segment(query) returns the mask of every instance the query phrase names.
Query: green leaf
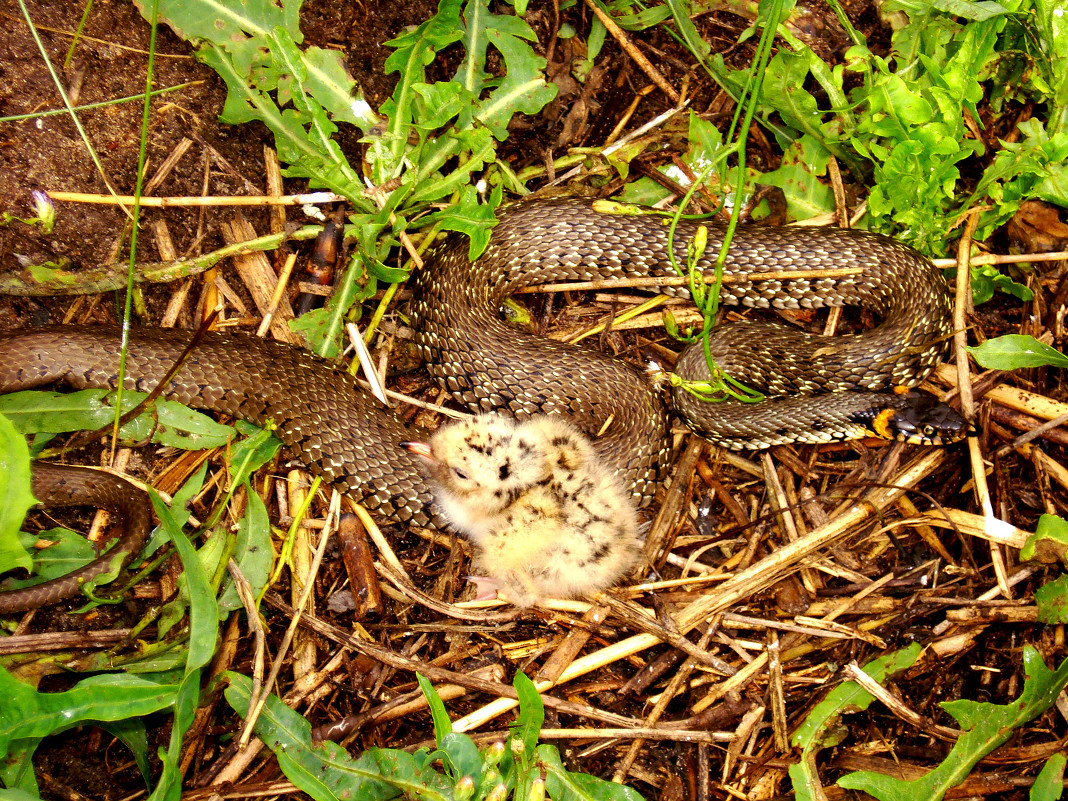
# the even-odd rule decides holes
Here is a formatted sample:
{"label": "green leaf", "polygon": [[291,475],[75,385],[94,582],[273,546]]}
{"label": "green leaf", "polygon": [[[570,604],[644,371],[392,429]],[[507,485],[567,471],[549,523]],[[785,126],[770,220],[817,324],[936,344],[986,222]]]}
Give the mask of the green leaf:
{"label": "green leaf", "polygon": [[[515,113],[536,114],[557,95],[556,86],[546,82],[544,75],[545,59],[535,53],[529,42],[537,38],[528,24],[518,17],[488,14],[488,0],[468,0],[466,10],[465,42],[471,64],[465,79],[479,78],[482,85],[496,85],[478,105],[475,115],[477,119],[489,128],[497,139],[503,141],[507,136],[507,127]],[[506,74],[502,80],[490,80],[482,68],[485,62],[487,44],[492,44],[502,57],[506,66]]]}
{"label": "green leaf", "polygon": [[272,131],[280,160],[288,164],[284,175],[309,178],[314,186],[325,187],[345,197],[357,208],[369,208],[368,202],[362,195],[362,184],[358,175],[348,163],[333,137],[336,127],[327,117],[321,105],[302,91],[300,82],[306,75],[289,34],[278,34],[272,37],[265,35],[260,46],[278,60],[297,72],[297,80],[290,84],[291,97],[298,108],[281,109],[267,92],[251,84],[249,73],[252,65],[239,63],[230,53],[219,48],[205,48],[198,52],[198,58],[216,71],[227,84],[228,94],[220,120],[232,124],[260,120]]}
{"label": "green leaf", "polygon": [[[368,275],[367,265],[370,259],[363,253],[354,253],[335,290],[323,308],[313,310],[289,322],[290,329],[303,335],[312,351],[327,359],[337,358],[341,352],[340,343],[348,309],[364,295],[360,285]],[[377,285],[374,280],[364,282],[372,294]]]}
{"label": "green leaf", "polygon": [[38,741],[47,736],[90,721],[107,720],[111,721],[142,717],[167,708],[172,704],[178,687],[174,684],[160,683],[133,675],[109,674],[89,677],[63,693],[40,693],[30,686],[14,679],[6,670],[0,668],[0,696],[5,700],[0,706],[0,758],[7,754],[10,746],[17,741]]}
{"label": "green leaf", "polygon": [[1037,618],[1039,622],[1048,625],[1054,625],[1068,623],[1068,575],[1061,575],[1056,579],[1047,583],[1035,591],[1035,601],[1038,611]]}
{"label": "green leaf", "polygon": [[[31,390],[0,396],[0,409],[22,433],[62,433],[84,430],[99,430],[112,424],[115,415],[114,392],[104,389],[90,389],[69,393]],[[235,435],[235,429],[217,422],[208,416],[173,401],[157,400],[154,407],[120,428],[120,436],[127,440],[141,441],[150,437],[158,444],[192,450],[225,446]],[[123,413],[128,412],[144,400],[146,393],[126,391],[123,395]]]}
{"label": "green leaf", "polygon": [[[788,770],[795,794],[800,801],[814,801],[824,796],[816,762],[818,751],[837,745],[845,737],[845,728],[840,724],[841,716],[848,712],[866,710],[875,698],[855,682],[845,682],[829,692],[812,710],[793,734],[790,744],[801,747],[801,759],[790,766]],[[913,665],[923,648],[915,643],[898,651],[887,654],[863,666],[862,670],[875,681],[883,685],[889,677]]]}
{"label": "green leaf", "polygon": [[452,732],[452,723],[440,697],[429,680],[421,674],[417,674],[417,681],[430,710],[434,728],[435,738],[439,745],[444,737]]}
{"label": "green leaf", "polygon": [[[22,579],[7,579],[4,583],[4,589],[18,589],[38,584],[67,574],[87,564],[95,559],[97,554],[90,542],[82,535],[65,528],[52,528],[35,534],[21,533],[19,539],[22,544],[27,550],[32,549],[32,576]],[[114,578],[114,575],[105,575],[99,583],[106,583]],[[34,548],[40,542],[51,543],[46,548]]]}
{"label": "green leaf", "polygon": [[932,0],[932,6],[941,11],[966,19],[974,21],[983,21],[993,17],[1008,14],[1009,10],[993,0],[983,0],[979,2],[972,0]]}
{"label": "green leaf", "polygon": [[602,0],[594,0],[603,10],[610,14],[617,25],[625,30],[636,31],[645,30],[659,24],[669,18],[671,12],[665,7],[654,6],[644,9],[640,4],[622,3],[613,3],[614,8],[608,8]]}
{"label": "green leaf", "polygon": [[447,757],[450,768],[450,776],[455,783],[465,777],[470,778],[476,788],[482,780],[482,766],[483,762],[477,745],[468,735],[458,732],[450,732],[439,740],[439,751]]}
{"label": "green leaf", "polygon": [[1009,370],[1045,366],[1068,367],[1068,358],[1064,354],[1028,335],[1017,335],[1013,334],[990,339],[978,346],[966,348],[981,366],[988,369]]}
{"label": "green leaf", "polygon": [[[844,125],[848,130],[855,125],[844,89],[844,73],[841,67],[832,70],[808,47],[794,40],[792,49],[782,49],[769,61],[762,85],[761,96],[761,113],[767,115],[774,110],[796,134],[788,137],[776,130],[776,138],[784,151],[797,134],[808,135],[824,149],[845,163],[852,172],[859,175],[864,171],[861,164],[849,149],[842,146]],[[841,110],[839,116],[825,120],[815,98],[804,86],[811,74],[827,95],[833,108]]]}
{"label": "green leaf", "polygon": [[[274,563],[274,554],[271,539],[269,514],[263,500],[253,489],[247,480],[243,483],[246,493],[247,501],[245,513],[238,522],[236,546],[232,557],[249,585],[253,597],[258,598],[268,583]],[[243,608],[232,579],[228,575],[225,588],[219,599],[219,608],[223,613]]]}
{"label": "green leaf", "polygon": [[670,9],[672,18],[688,50],[699,61],[704,61],[711,51],[710,45],[706,42],[697,29],[690,16],[692,3],[685,0],[666,0],[665,5]]}
{"label": "green leaf", "polygon": [[1033,293],[1025,285],[1015,282],[1007,275],[1000,273],[995,265],[982,265],[971,268],[971,278],[973,299],[975,306],[989,301],[995,291],[1000,291],[1026,302],[1032,299]]}
{"label": "green leaf", "polygon": [[432,84],[418,83],[412,87],[420,100],[418,122],[420,129],[427,131],[442,128],[459,115],[463,109],[471,106],[474,98],[461,87],[451,83],[440,82]]}
{"label": "green leaf", "polygon": [[26,513],[36,502],[31,493],[29,453],[25,438],[6,417],[0,414],[0,574],[15,568],[30,569],[33,557],[19,541],[18,533]]}
{"label": "green leaf", "polygon": [[[711,192],[724,191],[729,182],[727,175],[728,167],[726,160],[734,151],[724,145],[722,132],[712,123],[702,119],[694,112],[690,112],[685,133],[685,140],[688,146],[683,158],[694,174],[703,175],[706,188]],[[654,205],[668,196],[669,192],[663,185],[647,177],[627,183],[617,196],[621,201],[646,205]],[[629,174],[629,161],[643,154],[646,148],[645,144],[638,142],[631,146],[615,150],[608,160],[623,179]],[[690,179],[674,163],[656,168],[672,180],[686,182]],[[676,122],[668,124],[677,127],[683,120],[678,117]]]}
{"label": "green leaf", "polygon": [[388,120],[387,130],[375,145],[376,152],[367,154],[373,169],[372,180],[379,185],[397,176],[401,170],[410,132],[415,132],[422,137],[426,133],[413,129],[413,116],[416,106],[414,98],[416,84],[425,84],[425,67],[433,61],[436,53],[461,38],[460,0],[440,0],[436,14],[413,30],[385,43],[395,51],[385,60],[385,73],[399,72],[397,85],[391,98],[382,105],[380,111]]}
{"label": "green leaf", "polygon": [[1051,138],[1068,131],[1068,24],[1062,0],[1035,0],[1034,6],[1042,58],[1036,59],[1044,74],[1048,79],[1050,97],[1047,113],[1047,129]]}
{"label": "green leaf", "polygon": [[1056,515],[1043,514],[1039,520],[1035,533],[1028,537],[1020,553],[1021,560],[1037,560],[1047,564],[1065,560],[1065,555],[1068,551],[1068,521]]}
{"label": "green leaf", "polygon": [[[235,539],[228,527],[219,525],[213,528],[202,545],[194,551],[200,574],[206,576],[221,576],[234,546]],[[188,579],[184,573],[178,577],[178,593],[163,606],[159,614],[158,628],[161,635],[166,635],[176,625],[180,624],[185,618],[195,591]],[[216,601],[215,591],[209,582],[208,594],[212,601]],[[164,532],[170,541],[171,532]],[[182,534],[182,539],[188,539]]]}
{"label": "green leaf", "polygon": [[793,220],[802,220],[832,212],[835,206],[833,192],[829,187],[817,180],[809,166],[801,164],[785,165],[774,171],[760,175],[757,179],[758,183],[781,188],[786,196],[788,215]]}
{"label": "green leaf", "polygon": [[132,753],[147,787],[151,787],[151,768],[149,763],[147,730],[144,722],[141,718],[132,717],[115,721],[100,721],[96,723],[99,728],[111,734],[130,749]]}
{"label": "green leaf", "polygon": [[442,211],[429,215],[427,222],[443,230],[457,231],[466,234],[470,239],[468,257],[473,260],[482,254],[488,244],[491,232],[497,221],[493,211],[500,203],[502,196],[502,187],[496,187],[489,203],[480,203],[475,188],[471,186],[461,187],[459,200]]}
{"label": "green leaf", "polygon": [[642,796],[634,789],[587,774],[567,771],[562,764],[557,747],[547,745],[542,745],[537,748],[535,755],[536,764],[545,772],[545,789],[549,797],[554,801],[643,801]]}
{"label": "green leaf", "polygon": [[41,797],[36,790],[15,789],[10,787],[2,792],[2,797],[4,801],[41,801]]}
{"label": "green leaf", "polygon": [[192,41],[201,40],[222,46],[232,46],[280,26],[299,33],[299,12],[302,0],[281,0],[277,2],[264,2],[257,0],[221,3],[210,0],[135,0],[135,4],[148,20],[149,2],[156,2],[160,21],[170,26],[181,38]]}
{"label": "green leaf", "polygon": [[1062,753],[1052,754],[1035,779],[1029,795],[1029,801],[1057,801],[1062,798],[1064,787],[1064,778],[1065,766],[1068,756]]}
{"label": "green leaf", "polygon": [[181,561],[190,602],[187,656],[182,678],[174,697],[174,714],[167,748],[158,752],[164,769],[149,801],[171,801],[180,797],[182,775],[179,762],[184,735],[193,724],[200,697],[200,682],[203,669],[211,660],[219,634],[218,627],[218,607],[215,592],[192,544],[185,535],[175,514],[166,506],[154,491],[150,496],[162,529],[167,533]]}
{"label": "green leaf", "polygon": [[[791,737],[791,744],[809,750],[823,747],[819,739],[838,719],[846,710],[866,710],[875,698],[855,682],[845,682],[831,690],[812,710]],[[922,651],[922,647],[915,643],[874,660],[863,666],[862,671],[881,685],[890,677],[914,664]]]}
{"label": "green leaf", "polygon": [[[269,695],[255,726],[255,733],[275,754],[283,772],[290,781],[317,801],[340,801],[345,798],[363,801],[384,801],[400,796],[427,801],[446,801],[451,798],[451,783],[430,768],[422,765],[417,757],[399,750],[387,749],[368,749],[355,760],[340,746],[332,742],[312,743],[310,724],[300,715],[286,706],[275,695]],[[226,699],[239,715],[248,716],[251,680],[239,674],[227,673],[229,684],[225,692]]]}
{"label": "green leaf", "polygon": [[342,54],[334,50],[311,47],[303,51],[302,57],[305,67],[304,90],[328,112],[333,120],[354,125],[365,131],[378,123],[378,117],[359,91],[354,80],[347,72]]}
{"label": "green leaf", "polygon": [[[247,2],[220,4],[211,0],[164,0],[159,10],[160,18],[186,39],[199,45],[197,57],[214,69],[226,83],[228,91],[221,119],[233,125],[259,119],[274,133],[280,159],[289,165],[284,174],[312,179],[312,185],[326,187],[348,198],[357,207],[370,208],[362,193],[362,181],[348,163],[333,138],[336,128],[330,117],[369,130],[379,121],[346,72],[339,54],[318,48],[299,51],[299,0],[283,0],[279,3]],[[149,18],[147,4],[142,3],[142,14]],[[277,92],[277,101],[270,95]]]}
{"label": "green leaf", "polygon": [[534,684],[524,673],[518,672],[513,679],[513,685],[517,692],[520,710],[516,720],[511,727],[512,736],[519,739],[522,743],[522,751],[525,760],[530,761],[537,745],[544,719],[544,705]]}
{"label": "green leaf", "polygon": [[[283,174],[292,177],[305,177],[311,179],[312,185],[326,187],[347,197],[358,207],[367,207],[367,201],[362,198],[363,185],[358,174],[349,164],[334,136],[338,128],[328,117],[324,108],[313,95],[305,91],[305,83],[309,78],[308,65],[288,30],[280,27],[265,39],[277,67],[285,78],[279,77],[279,103],[283,105],[289,100],[294,108],[284,110],[281,118],[284,125],[280,130],[290,135],[279,137],[279,130],[274,131],[277,140],[279,157],[289,165]],[[273,115],[268,115],[268,119],[275,119]]]}
{"label": "green leaf", "polygon": [[965,700],[946,702],[941,705],[961,726],[963,733],[941,764],[919,779],[908,781],[870,772],[850,773],[836,782],[845,789],[862,790],[884,801],[913,801],[921,798],[927,801],[940,801],[948,790],[964,780],[978,761],[1011,737],[1018,728],[1050,708],[1068,681],[1068,659],[1064,660],[1055,672],[1049,670],[1043,662],[1040,653],[1028,644],[1023,651],[1024,667],[1026,678],[1020,699],[1003,705]]}
{"label": "green leaf", "polygon": [[1068,204],[1068,132],[1062,131],[1050,135],[1037,118],[1033,118],[1020,122],[1017,127],[1023,138],[1016,142],[1000,141],[1001,149],[993,161],[985,170],[974,191],[965,203],[966,208],[985,199],[992,208],[982,212],[976,234],[976,238],[986,238],[1016,212],[1022,199],[1037,197],[1063,206]]}

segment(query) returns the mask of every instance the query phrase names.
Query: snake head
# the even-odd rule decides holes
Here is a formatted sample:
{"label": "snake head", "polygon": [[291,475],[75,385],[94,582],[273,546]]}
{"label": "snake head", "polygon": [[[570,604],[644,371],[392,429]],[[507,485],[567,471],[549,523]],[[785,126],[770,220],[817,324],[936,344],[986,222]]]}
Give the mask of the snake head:
{"label": "snake head", "polygon": [[898,403],[892,402],[880,410],[873,410],[872,419],[865,424],[876,435],[882,438],[916,444],[935,446],[945,445],[962,440],[974,431],[974,427],[954,409],[931,394],[917,390],[910,390],[897,396]]}

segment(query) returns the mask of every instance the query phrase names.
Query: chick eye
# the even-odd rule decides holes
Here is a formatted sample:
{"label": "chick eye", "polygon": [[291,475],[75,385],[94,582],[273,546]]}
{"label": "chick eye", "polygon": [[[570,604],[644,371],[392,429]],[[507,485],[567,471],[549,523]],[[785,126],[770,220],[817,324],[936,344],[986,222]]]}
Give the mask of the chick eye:
{"label": "chick eye", "polygon": [[467,480],[468,476],[465,472],[459,469],[454,467],[452,471],[455,477],[460,480]]}

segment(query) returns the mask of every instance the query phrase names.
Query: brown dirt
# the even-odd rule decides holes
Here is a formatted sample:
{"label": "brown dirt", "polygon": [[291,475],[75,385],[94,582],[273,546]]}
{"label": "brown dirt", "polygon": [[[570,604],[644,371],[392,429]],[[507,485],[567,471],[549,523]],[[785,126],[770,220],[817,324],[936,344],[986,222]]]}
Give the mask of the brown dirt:
{"label": "brown dirt", "polygon": [[[937,704],[958,697],[1007,703],[1020,693],[1020,647],[1034,644],[1051,666],[1066,657],[1062,630],[1036,624],[1024,611],[974,600],[995,585],[986,543],[941,530],[942,547],[917,526],[901,526],[896,519],[889,533],[865,527],[853,540],[821,553],[827,563],[733,605],[730,611],[777,623],[836,612],[848,635],[817,637],[720,617],[703,627],[709,651],[739,670],[775,641],[784,656],[782,685],[763,668],[702,714],[692,708],[712,686],[723,688],[723,676],[702,668],[692,673],[663,715],[695,730],[742,734],[743,715],[766,706],[752,740],[729,756],[723,738],[711,744],[648,740],[626,780],[650,799],[728,798],[727,789],[748,793],[761,781],[764,799],[785,792],[784,770],[798,755],[775,744],[771,720],[792,730],[851,660],[862,663],[913,640],[931,646],[957,634],[962,638],[944,652],[932,651],[893,689],[914,711],[941,725],[953,724]],[[187,44],[161,29],[156,86],[196,82],[154,104],[148,146],[150,175],[184,138],[195,142],[155,194],[214,195],[260,193],[264,188],[262,148],[271,138],[258,124],[234,129],[217,123],[225,91],[213,72],[192,60]],[[406,657],[467,674],[484,667],[494,680],[509,682],[516,669],[535,674],[563,637],[586,627],[564,613],[529,614],[504,627],[461,627],[426,610],[394,604],[382,622],[366,624],[376,642]],[[691,502],[712,507],[711,521],[698,517],[682,522],[674,550],[733,573],[787,541],[766,518],[765,486],[743,470],[706,457],[693,481]],[[0,209],[25,215],[34,188],[102,193],[107,190],[70,120],[61,115],[0,124]],[[514,168],[543,161],[548,151],[603,140],[646,80],[610,41],[602,58],[602,88],[590,99],[561,77],[562,97],[542,118],[519,121],[504,151]],[[433,14],[434,2],[309,4],[301,18],[308,43],[340,49],[373,106],[387,98],[394,78],[382,74],[387,39]],[[60,74],[82,105],[143,92],[148,28],[126,0],[97,0],[72,64]],[[119,799],[144,789],[126,750],[102,730],[86,727],[47,740],[37,754],[43,797]],[[0,271],[55,258],[90,267],[124,259],[128,240],[125,217],[109,207],[66,203],[53,233],[42,237],[17,225],[0,228]],[[848,717],[844,743],[820,757],[825,784],[848,769],[934,766],[950,746],[897,719],[876,703],[868,714]],[[838,485],[888,481],[917,451],[852,447],[776,450],[774,465],[789,497],[804,497]],[[677,652],[662,646],[602,669],[555,692],[556,697],[641,720],[678,668]],[[62,105],[14,1],[0,0],[0,115],[42,112]],[[1064,745],[1065,719],[1048,712],[975,770],[972,792],[1020,800],[1045,756]],[[300,708],[316,726],[365,712],[414,689],[413,674],[355,655],[329,680],[334,689],[312,709]],[[993,459],[993,488],[1001,517],[1031,531],[1041,511],[1068,512],[1064,492],[1037,463],[1011,453]],[[133,192],[142,107],[137,100],[81,114],[109,182],[121,193]],[[94,323],[116,319],[114,297],[0,300],[0,330],[65,319]],[[157,260],[152,224],[163,221],[182,256],[221,246],[218,228],[229,211],[144,210],[143,259]],[[408,532],[394,531],[397,551],[430,593],[451,598],[464,587],[458,550],[428,543]],[[191,740],[186,790],[200,787],[230,755],[226,746],[240,725],[221,701]],[[656,32],[636,38],[677,87],[689,72],[693,105],[715,119],[731,108],[670,39]],[[429,738],[429,717],[422,710],[397,720],[366,724],[345,742],[353,754],[371,746],[407,746]],[[83,9],[61,0],[28,3],[53,63],[61,64]],[[972,511],[967,457],[957,448],[922,486],[938,504]],[[609,778],[631,744],[565,740],[558,743],[569,767]],[[42,609],[31,631],[118,627],[136,620],[134,602],[89,621]],[[732,46],[746,22],[725,11],[699,18],[704,36],[732,60],[744,62],[749,51]],[[989,335],[1011,330],[1028,312],[1001,301],[980,320]],[[244,775],[234,791],[249,796],[281,777],[273,759]],[[619,619],[590,624],[589,652],[632,633]],[[817,5],[811,34],[832,52],[840,45],[831,13]],[[984,420],[985,454],[1011,439],[1010,422]],[[551,5],[532,9],[531,21],[544,49],[555,26]],[[611,334],[604,344],[618,351],[657,350],[664,337],[636,341]],[[872,42],[884,37],[867,2],[849,8]],[[612,725],[551,708],[546,727]],[[250,674],[248,635],[242,625],[230,668]],[[475,692],[448,704],[454,718],[484,705],[492,696]],[[171,287],[146,290],[147,323],[157,321]],[[654,602],[664,607],[694,601],[700,590],[659,591]],[[1028,386],[1063,398],[1057,378],[1036,370]],[[1063,298],[1063,269],[1048,267],[1045,298]],[[288,619],[286,612],[266,607],[273,650]],[[150,718],[150,754],[168,738],[169,722]],[[666,109],[664,98],[653,92],[631,125]],[[319,576],[323,595],[344,578],[336,562]],[[844,605],[874,579],[894,576],[872,596]],[[565,17],[582,33],[588,30],[587,10],[580,4]],[[1041,571],[1015,589],[1025,602],[1046,577]],[[814,529],[835,504],[826,501],[800,522]],[[663,672],[633,693],[627,685],[646,668]],[[316,614],[347,634],[352,620],[325,611]],[[774,149],[758,139],[754,158],[774,162]],[[344,134],[342,144],[355,163],[359,152],[355,134]],[[947,611],[972,611],[973,619],[945,624]],[[1060,461],[1066,443],[1057,439],[1042,446]],[[553,323],[568,326],[581,309],[575,305]],[[553,48],[559,60],[575,55],[558,39]],[[579,102],[590,104],[581,119],[566,114]],[[320,660],[335,647],[322,631]],[[70,679],[51,677],[44,687],[61,689]],[[263,231],[266,214],[245,213]],[[785,693],[781,715],[770,687]],[[189,301],[183,319],[193,320],[195,301]],[[930,509],[927,498],[915,493],[913,503]]]}

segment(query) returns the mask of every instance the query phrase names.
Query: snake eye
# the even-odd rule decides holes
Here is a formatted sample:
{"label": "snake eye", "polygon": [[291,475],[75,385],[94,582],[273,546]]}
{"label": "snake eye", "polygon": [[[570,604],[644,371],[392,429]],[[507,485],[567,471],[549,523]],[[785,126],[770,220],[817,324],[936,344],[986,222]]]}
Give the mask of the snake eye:
{"label": "snake eye", "polygon": [[455,477],[460,480],[467,480],[468,476],[465,472],[459,469],[454,467],[452,471]]}
{"label": "snake eye", "polygon": [[931,425],[925,425],[923,428],[923,432],[925,436],[929,437],[933,437],[936,432],[935,427]]}

